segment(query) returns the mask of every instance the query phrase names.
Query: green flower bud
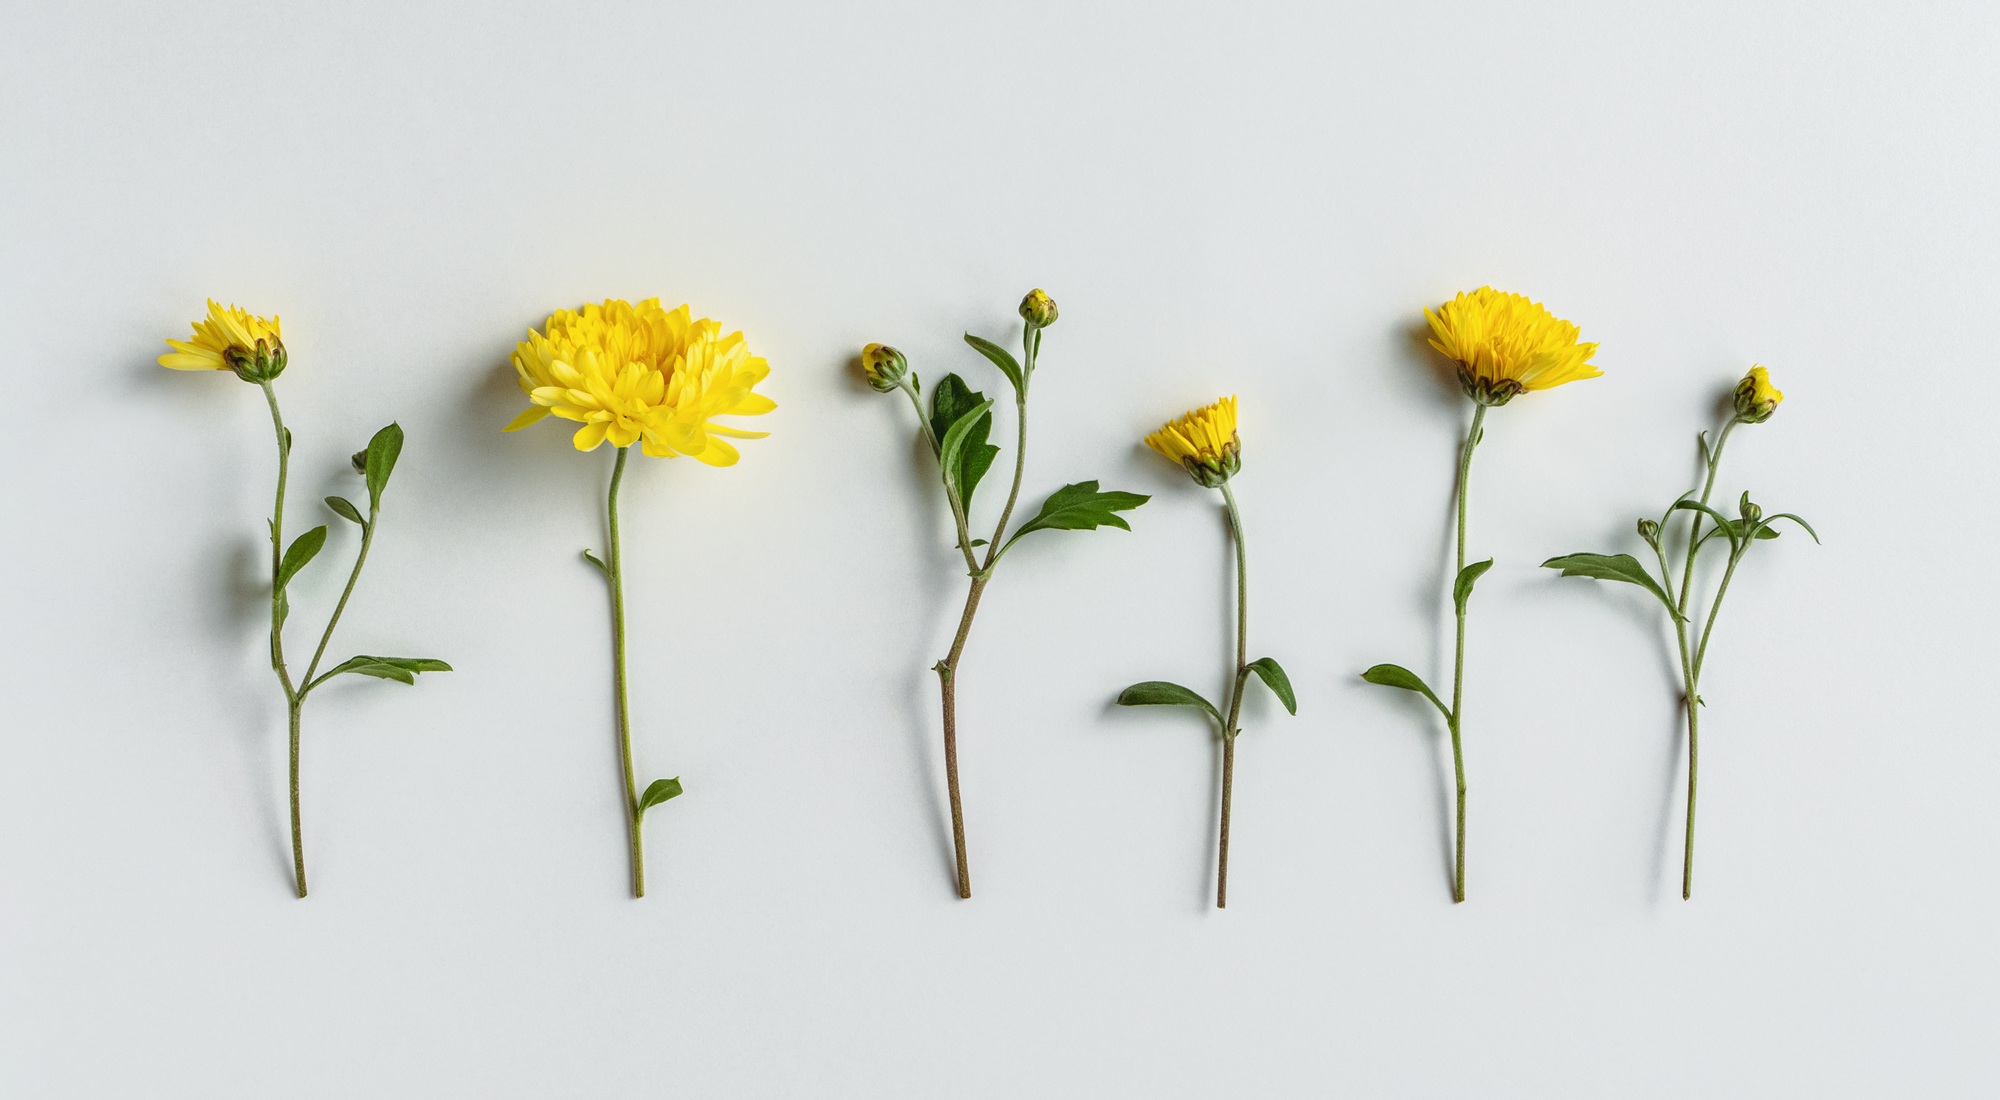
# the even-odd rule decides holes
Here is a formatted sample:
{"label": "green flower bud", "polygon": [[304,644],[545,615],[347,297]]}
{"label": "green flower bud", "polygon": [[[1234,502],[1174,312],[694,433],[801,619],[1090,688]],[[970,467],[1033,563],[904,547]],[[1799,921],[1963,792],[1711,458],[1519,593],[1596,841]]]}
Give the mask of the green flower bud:
{"label": "green flower bud", "polygon": [[254,383],[263,383],[276,379],[283,371],[287,363],[287,355],[281,340],[260,338],[256,340],[254,350],[233,344],[224,349],[223,358],[228,367],[242,380]]}
{"label": "green flower bud", "polygon": [[1770,383],[1767,370],[1762,366],[1753,366],[1734,390],[1734,403],[1736,418],[1741,422],[1754,424],[1763,422],[1769,419],[1783,399],[1783,394]]}
{"label": "green flower bud", "polygon": [[883,344],[871,343],[864,348],[861,359],[862,367],[871,386],[877,391],[887,393],[899,387],[908,372],[907,359],[899,350]]}
{"label": "green flower bud", "polygon": [[1649,545],[1656,549],[1659,547],[1660,529],[1659,524],[1655,521],[1643,518],[1637,521],[1637,531],[1640,537]]}
{"label": "green flower bud", "polygon": [[1043,290],[1038,288],[1031,291],[1022,301],[1019,308],[1020,314],[1029,325],[1038,328],[1046,328],[1051,326],[1057,321],[1059,314],[1056,304]]}
{"label": "green flower bud", "polygon": [[1761,507],[1751,501],[1746,491],[1741,498],[1739,506],[1739,513],[1742,520],[1747,526],[1754,527],[1760,522],[1763,514]]}

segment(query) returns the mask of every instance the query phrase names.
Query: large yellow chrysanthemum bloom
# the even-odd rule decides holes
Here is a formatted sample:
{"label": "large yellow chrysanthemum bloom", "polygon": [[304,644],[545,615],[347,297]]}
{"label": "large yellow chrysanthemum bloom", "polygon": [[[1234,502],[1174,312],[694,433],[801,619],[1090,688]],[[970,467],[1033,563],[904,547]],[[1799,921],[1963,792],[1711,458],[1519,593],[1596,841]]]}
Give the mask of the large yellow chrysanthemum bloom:
{"label": "large yellow chrysanthemum bloom", "polygon": [[[283,370],[284,356],[279,317],[263,318],[233,305],[225,308],[210,298],[207,303],[208,318],[192,323],[192,339],[187,341],[166,340],[175,351],[159,357],[158,362],[163,367],[180,370],[234,370],[250,381],[266,380]],[[263,378],[250,377],[261,373]]]}
{"label": "large yellow chrysanthemum bloom", "polygon": [[562,309],[551,315],[541,332],[531,331],[511,357],[522,389],[534,403],[505,428],[516,431],[550,414],[583,424],[572,440],[578,450],[589,451],[607,441],[622,449],[638,441],[644,454],[654,457],[690,456],[712,466],[734,465],[740,454],[720,437],[761,438],[769,433],[743,431],[711,423],[713,416],[766,414],[777,406],[768,398],[751,391],[770,369],[763,358],[751,355],[741,331],[723,337],[717,321],[693,318],[687,304],[669,313],[655,297],[634,305],[619,299],[585,306],[580,313]]}
{"label": "large yellow chrysanthemum bloom", "polygon": [[1219,487],[1240,470],[1240,442],[1237,431],[1236,397],[1232,395],[1204,407],[1188,412],[1146,437],[1144,442],[1157,453],[1183,467],[1198,483],[1211,488]]}
{"label": "large yellow chrysanthemum bloom", "polygon": [[1602,374],[1589,361],[1599,345],[1578,342],[1579,329],[1525,296],[1482,287],[1424,312],[1433,334],[1430,345],[1458,363],[1461,386],[1469,397],[1483,405],[1498,406],[1525,391],[1545,389]]}

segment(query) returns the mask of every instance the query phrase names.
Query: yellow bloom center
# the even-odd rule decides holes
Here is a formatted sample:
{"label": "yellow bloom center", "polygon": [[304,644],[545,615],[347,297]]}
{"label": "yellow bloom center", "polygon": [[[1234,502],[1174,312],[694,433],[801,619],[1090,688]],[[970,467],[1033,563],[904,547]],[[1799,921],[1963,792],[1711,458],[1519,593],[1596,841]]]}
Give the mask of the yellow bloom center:
{"label": "yellow bloom center", "polygon": [[511,357],[522,388],[534,404],[506,427],[511,432],[551,414],[583,425],[572,438],[576,449],[590,451],[608,440],[620,448],[639,443],[644,454],[655,457],[689,456],[714,466],[732,465],[740,458],[736,448],[719,437],[760,438],[769,433],[748,432],[711,423],[715,416],[760,415],[776,408],[774,401],[752,390],[769,372],[765,359],[751,355],[741,332],[723,336],[717,321],[693,318],[687,304],[671,312],[650,298],[635,305],[619,299],[585,306],[580,313],[562,309],[551,315],[541,332],[531,331]]}
{"label": "yellow bloom center", "polygon": [[188,341],[165,340],[175,351],[158,357],[161,366],[179,370],[230,370],[227,353],[233,348],[240,354],[255,354],[259,340],[264,342],[267,355],[282,347],[279,317],[263,318],[233,305],[225,308],[210,298],[207,318],[192,323],[193,337]]}
{"label": "yellow bloom center", "polygon": [[1578,326],[1554,316],[1543,306],[1524,296],[1482,287],[1424,312],[1432,332],[1431,346],[1458,363],[1461,382],[1469,396],[1485,404],[1498,405],[1521,392],[1544,389],[1602,374],[1589,361],[1599,345],[1578,342]]}

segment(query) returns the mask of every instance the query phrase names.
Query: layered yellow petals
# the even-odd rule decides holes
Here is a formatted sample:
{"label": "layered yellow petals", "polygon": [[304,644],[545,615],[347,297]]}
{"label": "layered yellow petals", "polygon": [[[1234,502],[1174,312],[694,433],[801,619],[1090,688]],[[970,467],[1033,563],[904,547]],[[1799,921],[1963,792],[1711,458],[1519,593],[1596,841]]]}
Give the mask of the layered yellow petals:
{"label": "layered yellow petals", "polygon": [[582,424],[572,439],[578,450],[591,450],[607,441],[620,448],[639,443],[643,453],[655,457],[690,456],[710,465],[727,466],[739,460],[736,449],[718,437],[760,438],[764,435],[711,423],[714,416],[763,415],[777,406],[752,389],[769,374],[765,359],[751,355],[741,332],[723,336],[717,321],[693,318],[687,305],[667,312],[655,298],[635,305],[618,299],[552,314],[541,332],[530,332],[511,357],[522,389],[533,403],[505,429],[518,430],[550,414]]}
{"label": "layered yellow petals", "polygon": [[160,366],[181,370],[231,370],[226,353],[232,346],[244,352],[254,351],[260,339],[265,341],[267,349],[281,347],[279,317],[265,319],[233,305],[225,308],[210,298],[207,318],[192,323],[192,339],[187,341],[168,339],[167,343],[175,350],[158,358]]}
{"label": "layered yellow petals", "polygon": [[1602,374],[1589,362],[1599,345],[1579,342],[1579,329],[1525,296],[1483,287],[1424,312],[1432,332],[1431,346],[1458,363],[1461,382],[1469,396],[1486,404],[1501,404],[1520,392],[1545,389]]}
{"label": "layered yellow petals", "polygon": [[1240,443],[1237,431],[1236,397],[1232,395],[1189,412],[1146,437],[1144,442],[1157,453],[1183,467],[1198,482],[1208,487],[1217,487],[1240,469]]}

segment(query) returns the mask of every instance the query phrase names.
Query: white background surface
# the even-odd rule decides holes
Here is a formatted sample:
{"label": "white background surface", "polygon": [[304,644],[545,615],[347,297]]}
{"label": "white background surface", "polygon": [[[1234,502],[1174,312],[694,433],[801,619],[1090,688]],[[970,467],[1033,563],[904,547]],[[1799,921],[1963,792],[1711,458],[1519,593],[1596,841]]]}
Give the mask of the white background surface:
{"label": "white background surface", "polygon": [[[0,1090],[11,1096],[1993,1096],[1995,911],[1991,472],[2000,34],[1990,7],[1833,5],[1211,6],[342,5],[309,15],[213,4],[17,7],[0,48],[0,307],[9,376],[0,667]],[[649,825],[653,898],[626,899],[602,585],[576,553],[597,544],[609,451],[580,457],[557,425],[501,436],[519,404],[504,357],[553,307],[657,294],[743,329],[773,365],[771,431],[733,470],[639,461],[626,491],[641,774],[682,776],[689,790]],[[1155,496],[1125,532],[1036,536],[1009,559],[988,597],[962,672],[963,761],[977,898],[952,896],[932,678],[963,592],[907,408],[858,384],[849,359],[868,339],[898,343],[929,382],[954,369],[996,386],[959,332],[1016,340],[1015,300],[1038,284],[1061,302],[1037,380],[1029,496],[1090,476]],[[440,655],[460,670],[408,687],[362,680],[317,695],[306,719],[310,901],[289,898],[280,696],[264,662],[261,556],[273,455],[255,389],[152,365],[211,295],[284,317],[296,516],[335,523],[334,564],[352,536],[310,501],[355,487],[344,457],[393,417],[410,436],[371,565],[335,650]],[[1753,359],[1789,396],[1774,422],[1737,433],[1719,489],[1807,515],[1827,540],[1768,543],[1742,572],[1710,662],[1696,900],[1677,897],[1682,750],[1664,625],[1637,595],[1536,569],[1551,553],[1634,549],[1630,523],[1692,484],[1694,433]],[[1447,518],[1462,404],[1414,333],[1423,307],[1484,281],[1534,294],[1601,343],[1602,379],[1524,398],[1494,416],[1474,474],[1473,555],[1499,558],[1475,599],[1468,692],[1470,902],[1448,901],[1447,757],[1436,718],[1355,674],[1382,659],[1448,679]],[[1225,540],[1213,500],[1137,444],[1158,421],[1224,391],[1241,393],[1255,649],[1287,664],[1303,702],[1296,720],[1257,696],[1239,758],[1230,911],[1210,909],[1215,749],[1191,716],[1109,706],[1123,684],[1161,676],[1216,689],[1228,664]],[[296,624],[324,615],[340,570],[323,563],[300,586]]]}

